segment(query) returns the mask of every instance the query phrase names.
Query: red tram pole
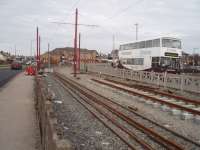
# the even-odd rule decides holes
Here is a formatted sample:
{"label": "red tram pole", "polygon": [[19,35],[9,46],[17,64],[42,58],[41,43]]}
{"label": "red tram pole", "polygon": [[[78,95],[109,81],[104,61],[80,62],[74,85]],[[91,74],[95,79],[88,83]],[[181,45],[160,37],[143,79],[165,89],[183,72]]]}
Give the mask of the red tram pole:
{"label": "red tram pole", "polygon": [[39,33],[38,29],[39,30],[37,26],[36,33],[37,31],[36,36],[36,47],[37,51],[36,56],[37,68],[37,72],[38,70],[38,63],[39,49],[38,44],[39,40],[38,37]]}
{"label": "red tram pole", "polygon": [[77,32],[78,18],[78,9],[76,8],[75,22],[75,32],[74,45],[74,77],[76,77],[77,61],[77,56],[76,58],[77,52]]}
{"label": "red tram pole", "polygon": [[39,44],[38,57],[38,70],[40,70],[40,54],[41,42],[41,37],[39,35],[39,42],[38,46]]}
{"label": "red tram pole", "polygon": [[78,60],[78,69],[77,69],[79,72],[80,74],[80,58],[81,60],[80,55],[80,50],[81,38],[81,34],[79,32],[79,42],[78,55],[77,62]]}

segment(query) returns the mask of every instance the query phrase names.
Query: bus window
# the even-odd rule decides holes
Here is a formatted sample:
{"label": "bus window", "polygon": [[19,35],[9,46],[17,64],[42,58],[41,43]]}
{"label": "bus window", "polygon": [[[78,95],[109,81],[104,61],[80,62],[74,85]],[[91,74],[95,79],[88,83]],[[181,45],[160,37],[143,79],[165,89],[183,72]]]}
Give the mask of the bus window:
{"label": "bus window", "polygon": [[159,67],[159,57],[152,57],[152,67]]}
{"label": "bus window", "polygon": [[139,43],[139,48],[145,48],[145,41],[143,41]]}
{"label": "bus window", "polygon": [[152,40],[148,40],[147,42],[146,40],[145,47],[147,48],[151,48],[152,46]]}
{"label": "bus window", "polygon": [[123,45],[120,45],[120,50],[123,50]]}
{"label": "bus window", "polygon": [[169,39],[162,39],[162,47],[166,47],[170,48],[171,46],[171,40]]}
{"label": "bus window", "polygon": [[139,49],[139,45],[140,47],[139,42],[138,42],[134,44],[136,44],[136,49]]}
{"label": "bus window", "polygon": [[144,63],[144,58],[129,58],[131,59],[127,59],[127,64],[132,65],[143,65]]}
{"label": "bus window", "polygon": [[160,61],[160,65],[163,67],[165,67],[170,66],[171,62],[171,58],[167,57],[161,57]]}
{"label": "bus window", "polygon": [[166,39],[162,39],[162,47],[175,48],[181,49],[181,41],[180,40]]}
{"label": "bus window", "polygon": [[172,48],[177,48],[181,49],[181,42],[178,40],[172,40]]}
{"label": "bus window", "polygon": [[153,47],[160,47],[160,39],[156,39],[154,40],[153,41]]}

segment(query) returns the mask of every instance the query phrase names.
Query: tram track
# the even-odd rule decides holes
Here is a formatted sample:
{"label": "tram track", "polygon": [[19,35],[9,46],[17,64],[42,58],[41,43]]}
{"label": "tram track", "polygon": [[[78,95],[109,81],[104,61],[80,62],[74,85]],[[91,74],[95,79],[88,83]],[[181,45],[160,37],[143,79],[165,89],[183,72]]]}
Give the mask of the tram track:
{"label": "tram track", "polygon": [[140,90],[147,91],[153,93],[157,95],[164,96],[164,97],[171,98],[183,101],[183,102],[188,103],[195,105],[200,105],[200,100],[195,100],[183,97],[178,95],[172,94],[166,92],[160,91],[157,89],[149,87],[136,84],[130,84],[114,80],[107,78],[105,78],[105,80],[111,82],[125,86],[138,89]]}
{"label": "tram track", "polygon": [[[135,140],[138,139],[138,138],[135,134],[135,133],[131,132],[130,128],[127,129],[127,126],[124,126],[118,122],[117,121],[116,117],[119,118],[130,127],[130,126],[135,128],[143,133],[147,135],[147,137],[162,146],[166,149],[183,149],[183,147],[176,143],[171,140],[170,140],[151,129],[145,126],[132,118],[130,118],[129,113],[133,113],[134,111],[122,105],[115,102],[83,86],[72,80],[67,78],[60,74],[56,73],[55,72],[55,77],[61,81],[66,86],[72,90],[77,94],[78,93],[79,97],[82,93],[82,99],[88,104],[92,107],[96,109],[101,114],[105,116],[111,122],[121,130],[123,130],[127,134],[128,132],[130,137],[138,142],[139,141],[143,143],[139,143],[143,148],[148,149],[154,149],[150,145],[143,140],[139,139],[140,140]],[[122,137],[120,137],[122,140],[128,142]],[[193,144],[195,144],[189,141],[187,141]],[[131,146],[130,142],[128,145]],[[83,98],[85,96],[88,98]],[[181,138],[181,137],[182,136],[178,137]],[[186,139],[185,139],[183,140],[188,140]],[[131,148],[134,149],[134,147]]]}
{"label": "tram track", "polygon": [[[162,105],[165,105],[171,108],[173,108],[190,113],[196,116],[197,114],[199,117],[200,113],[199,109],[200,103],[200,102],[193,100],[185,99],[184,101],[182,97],[182,99],[178,99],[177,96],[172,96],[170,97],[174,99],[172,100],[171,100],[168,98],[166,98],[166,95],[161,95],[161,93],[160,92],[156,93],[155,91],[153,92],[150,91],[152,90],[142,89],[132,87],[112,81],[102,80],[95,79],[91,79],[91,80],[101,84],[106,85],[113,88],[118,89],[122,91],[126,92],[135,96],[141,97],[145,99],[146,101],[150,101],[154,103],[158,103]],[[179,104],[179,102],[182,103],[182,102],[185,104]],[[192,106],[194,106],[194,108],[189,108]]]}

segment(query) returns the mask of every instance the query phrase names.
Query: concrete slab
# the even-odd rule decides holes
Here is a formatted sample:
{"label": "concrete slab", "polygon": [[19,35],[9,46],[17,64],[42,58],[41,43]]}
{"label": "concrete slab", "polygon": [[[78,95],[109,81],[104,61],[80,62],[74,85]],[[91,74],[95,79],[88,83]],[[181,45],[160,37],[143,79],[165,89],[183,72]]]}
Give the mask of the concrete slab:
{"label": "concrete slab", "polygon": [[195,105],[190,104],[188,105],[183,105],[184,107],[191,108],[195,108]]}
{"label": "concrete slab", "polygon": [[167,100],[169,98],[161,96],[160,99],[165,100]]}
{"label": "concrete slab", "polygon": [[194,121],[199,124],[200,124],[200,116],[195,116]]}
{"label": "concrete slab", "polygon": [[196,108],[193,109],[199,111],[200,111],[200,107],[196,107]]}
{"label": "concrete slab", "polygon": [[177,102],[175,100],[166,98],[167,99],[161,99],[168,102]]}
{"label": "concrete slab", "polygon": [[178,105],[185,105],[185,103],[181,101],[174,101],[176,102],[171,102]]}
{"label": "concrete slab", "polygon": [[36,150],[36,144],[37,129],[35,120],[34,97],[34,86],[33,88],[34,81],[32,76],[26,76],[22,73],[18,75],[7,84],[0,92],[0,149],[5,150]]}
{"label": "concrete slab", "polygon": [[168,106],[164,105],[162,105],[161,108],[162,111],[169,111],[170,109]]}
{"label": "concrete slab", "polygon": [[160,104],[158,103],[153,103],[153,107],[156,108],[160,107]]}
{"label": "concrete slab", "polygon": [[181,114],[181,110],[175,109],[171,109],[171,114],[174,115],[180,115]]}
{"label": "concrete slab", "polygon": [[145,103],[149,105],[152,105],[154,103],[150,100],[146,100],[146,102]]}
{"label": "concrete slab", "polygon": [[192,119],[193,119],[194,115],[193,117],[193,114],[186,112],[182,112],[181,117],[181,119],[185,120]]}
{"label": "concrete slab", "polygon": [[146,100],[144,98],[140,97],[138,97],[138,101],[142,102],[146,102]]}

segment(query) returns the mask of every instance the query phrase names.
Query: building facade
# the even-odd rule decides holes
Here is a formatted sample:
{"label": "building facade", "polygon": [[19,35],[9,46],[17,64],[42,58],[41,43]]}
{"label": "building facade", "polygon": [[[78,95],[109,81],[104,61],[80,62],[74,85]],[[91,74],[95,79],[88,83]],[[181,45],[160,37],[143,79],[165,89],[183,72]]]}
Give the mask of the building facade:
{"label": "building facade", "polygon": [[[65,47],[67,48],[57,48],[51,51],[50,54],[50,60],[51,64],[59,64],[60,62],[67,63],[72,63],[74,59],[74,48],[70,47]],[[98,55],[97,51],[95,50],[81,49],[80,52],[80,62],[83,63],[95,63],[96,61],[96,59]],[[48,53],[44,53],[41,57],[43,62],[44,63],[48,63]]]}

